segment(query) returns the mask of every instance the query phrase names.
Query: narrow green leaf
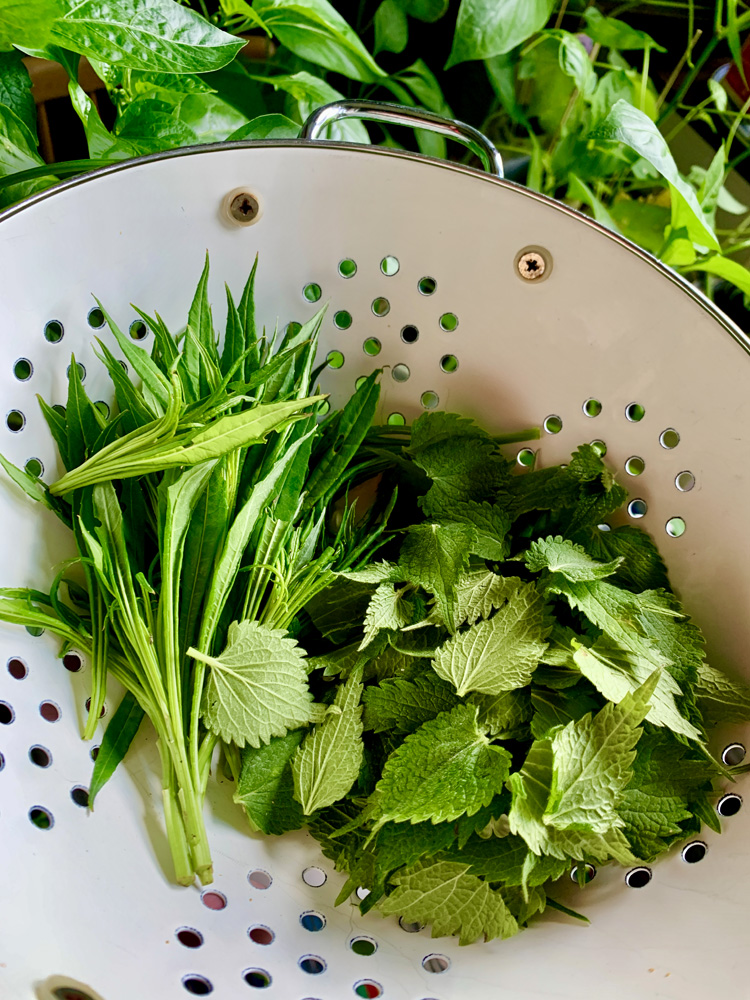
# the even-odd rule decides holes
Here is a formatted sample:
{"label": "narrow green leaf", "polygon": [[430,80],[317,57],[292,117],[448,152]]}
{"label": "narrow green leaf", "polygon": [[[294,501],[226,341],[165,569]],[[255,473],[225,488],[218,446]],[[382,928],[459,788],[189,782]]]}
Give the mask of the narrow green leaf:
{"label": "narrow green leaf", "polygon": [[168,380],[162,373],[143,348],[138,346],[129,336],[125,336],[120,330],[99,300],[95,299],[104,316],[105,320],[116,340],[127,361],[163,409],[167,408],[170,389],[170,384]]}
{"label": "narrow green leaf", "polygon": [[127,752],[143,720],[145,713],[132,693],[126,692],[106,728],[96,759],[89,788],[88,799],[89,807],[93,809],[95,799],[101,789],[112,776]]}
{"label": "narrow green leaf", "polygon": [[197,630],[204,597],[228,530],[228,489],[225,460],[219,460],[199,498],[189,524],[185,540],[180,588],[179,649],[183,651],[198,640]]}
{"label": "narrow green leaf", "polygon": [[[120,362],[102,341],[98,340],[101,353],[96,352],[98,357],[105,365],[115,389],[115,395],[119,411],[124,415],[124,426],[127,433],[142,427],[151,422],[158,415],[145,400],[142,392],[133,385]],[[69,470],[73,467],[72,463],[65,463]]]}
{"label": "narrow green leaf", "polygon": [[41,503],[48,509],[57,515],[70,528],[70,511],[60,501],[50,495],[48,488],[40,479],[17,467],[0,454],[0,464],[7,474],[24,492],[31,499]]}
{"label": "narrow green leaf", "polygon": [[67,453],[73,465],[81,464],[93,451],[102,429],[102,418],[95,409],[84,389],[79,368],[73,354],[68,370],[68,392],[66,409],[67,443]]}
{"label": "narrow green leaf", "polygon": [[256,483],[248,499],[239,510],[227,534],[220,558],[216,561],[208,590],[198,645],[204,650],[209,650],[223,609],[236,577],[251,534],[261,513],[273,496],[288,464],[292,462],[301,441],[296,441],[262,481]]}
{"label": "narrow green leaf", "polygon": [[326,427],[313,452],[312,471],[307,480],[306,487],[307,495],[306,504],[311,507],[318,503],[327,503],[341,484],[347,467],[356,453],[372,423],[380,395],[379,372],[372,372],[359,387],[344,407]]}

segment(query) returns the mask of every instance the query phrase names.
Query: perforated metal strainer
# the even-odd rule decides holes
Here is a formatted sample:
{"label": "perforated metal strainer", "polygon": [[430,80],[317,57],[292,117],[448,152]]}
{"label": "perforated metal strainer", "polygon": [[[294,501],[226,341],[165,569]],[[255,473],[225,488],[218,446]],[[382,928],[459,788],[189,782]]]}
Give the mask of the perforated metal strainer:
{"label": "perforated metal strainer", "polygon": [[[292,141],[201,147],[125,163],[59,187],[5,213],[0,220],[0,451],[19,466],[36,459],[49,482],[62,471],[34,394],[62,404],[71,351],[85,369],[88,394],[107,403],[110,383],[91,349],[96,293],[124,329],[137,318],[129,303],[160,313],[172,330],[183,326],[206,249],[212,261],[211,295],[220,324],[223,281],[239,290],[258,252],[257,311],[264,323],[303,321],[327,299],[322,348],[331,361],[323,382],[335,405],[344,402],[361,376],[383,366],[382,418],[411,420],[427,406],[467,413],[497,431],[544,425],[542,439],[520,450],[519,462],[558,463],[581,442],[599,440],[631,495],[630,518],[656,537],[680,598],[707,635],[709,660],[729,673],[750,678],[750,568],[747,508],[750,485],[750,342],[696,290],[635,246],[559,204],[489,174],[388,149]],[[146,732],[90,813],[84,806],[92,749],[78,738],[88,693],[87,662],[74,655],[61,664],[55,638],[4,626],[0,630],[0,857],[0,995],[7,999],[180,1000],[191,995],[331,1000],[382,995],[390,1000],[548,1000],[689,1000],[746,997],[748,965],[744,931],[750,863],[747,810],[726,820],[724,835],[705,834],[706,857],[691,865],[676,851],[641,889],[629,888],[624,869],[604,867],[587,887],[563,886],[557,897],[591,917],[587,928],[553,912],[511,941],[459,948],[457,943],[333,901],[343,880],[305,833],[274,839],[252,835],[223,781],[211,782],[206,812],[217,880],[205,891],[171,885],[153,737]],[[49,588],[53,567],[72,552],[59,524],[4,480],[0,485],[1,585]],[[750,730],[717,732],[711,749],[748,741]]]}

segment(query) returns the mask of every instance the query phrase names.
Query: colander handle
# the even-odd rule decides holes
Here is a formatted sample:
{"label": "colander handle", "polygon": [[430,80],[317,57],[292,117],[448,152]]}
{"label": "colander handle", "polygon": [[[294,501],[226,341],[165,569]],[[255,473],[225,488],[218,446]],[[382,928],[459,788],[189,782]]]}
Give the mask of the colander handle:
{"label": "colander handle", "polygon": [[462,143],[478,156],[487,172],[501,178],[504,174],[502,158],[495,146],[480,131],[462,122],[449,119],[423,109],[384,102],[361,100],[335,102],[320,107],[310,115],[301,130],[300,138],[312,140],[319,139],[324,129],[334,122],[348,118],[372,120],[388,124],[426,129]]}

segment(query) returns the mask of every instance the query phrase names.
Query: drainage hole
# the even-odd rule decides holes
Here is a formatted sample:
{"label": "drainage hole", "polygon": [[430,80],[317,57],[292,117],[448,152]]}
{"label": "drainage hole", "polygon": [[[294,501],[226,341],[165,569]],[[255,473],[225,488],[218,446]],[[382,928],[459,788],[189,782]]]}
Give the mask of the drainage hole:
{"label": "drainage hole", "polygon": [[320,932],[326,925],[326,919],[324,915],[315,911],[307,911],[299,916],[300,923],[305,930],[312,932]]}
{"label": "drainage hole", "polygon": [[48,810],[41,806],[35,806],[30,809],[28,814],[29,818],[33,825],[42,830],[47,830],[52,828],[54,824],[54,817]]}
{"label": "drainage hole", "polygon": [[176,931],[176,938],[185,947],[194,949],[202,946],[204,939],[202,934],[194,928],[182,927]]}
{"label": "drainage hole", "polygon": [[326,962],[318,956],[311,955],[307,955],[300,958],[298,962],[299,967],[306,973],[312,975],[322,974],[326,969]]}
{"label": "drainage hole", "polygon": [[315,887],[320,887],[327,881],[327,874],[319,867],[315,866],[311,866],[304,869],[302,873],[302,879],[308,886]]}
{"label": "drainage hole", "polygon": [[29,758],[33,764],[41,768],[48,768],[52,763],[52,755],[48,749],[40,745],[34,745],[29,749],[28,754]]}
{"label": "drainage hole", "polygon": [[14,433],[18,433],[24,428],[26,421],[25,415],[19,410],[14,409],[8,412],[6,416],[6,424],[9,430]]}
{"label": "drainage hole", "polygon": [[742,807],[743,801],[742,797],[736,793],[727,793],[719,801],[717,805],[717,812],[724,817],[728,817],[736,815]]}
{"label": "drainage hole", "polygon": [[422,961],[422,966],[427,972],[439,974],[447,971],[450,967],[451,962],[447,956],[440,954],[432,954],[425,957]]}
{"label": "drainage hole", "polygon": [[33,373],[33,365],[27,358],[18,358],[14,364],[13,369],[13,373],[16,379],[20,381],[26,381],[30,379]]}
{"label": "drainage hole", "polygon": [[71,798],[75,804],[81,807],[88,807],[89,801],[89,794],[87,789],[82,786],[74,786],[71,790]]}
{"label": "drainage hole", "polygon": [[257,925],[248,929],[248,936],[254,943],[265,946],[272,944],[275,938],[274,932],[268,927],[264,925]]}
{"label": "drainage hole", "polygon": [[375,953],[378,947],[377,943],[373,938],[365,936],[358,936],[350,939],[349,944],[350,949],[356,954],[363,956],[369,956]]}
{"label": "drainage hole", "polygon": [[57,343],[63,338],[64,332],[63,324],[59,321],[55,320],[50,320],[45,324],[44,331],[44,336],[47,341],[51,343]]}
{"label": "drainage hole", "polygon": [[273,881],[272,876],[264,870],[257,869],[250,872],[247,877],[250,885],[254,888],[260,890],[265,890],[269,888]]}
{"label": "drainage hole", "polygon": [[262,969],[248,969],[243,974],[243,978],[246,984],[253,988],[263,989],[269,987],[272,982],[272,977],[268,972]]}
{"label": "drainage hole", "polygon": [[26,664],[22,659],[15,657],[8,659],[7,668],[9,673],[15,680],[22,680],[26,678],[28,674],[28,668]]}
{"label": "drainage hole", "polygon": [[626,874],[625,879],[626,884],[631,888],[639,889],[644,887],[652,880],[652,872],[650,868],[644,866],[632,869]]}
{"label": "drainage hole", "polygon": [[213,992],[213,986],[208,979],[199,975],[191,974],[182,978],[182,985],[187,992],[196,995],[207,995]]}
{"label": "drainage hole", "polygon": [[697,863],[704,859],[707,853],[708,848],[704,841],[693,841],[684,847],[681,853],[682,860],[687,863],[692,864]]}
{"label": "drainage hole", "polygon": [[736,766],[742,763],[746,755],[746,749],[744,745],[740,743],[731,743],[725,747],[722,753],[721,758],[724,763],[729,766]]}

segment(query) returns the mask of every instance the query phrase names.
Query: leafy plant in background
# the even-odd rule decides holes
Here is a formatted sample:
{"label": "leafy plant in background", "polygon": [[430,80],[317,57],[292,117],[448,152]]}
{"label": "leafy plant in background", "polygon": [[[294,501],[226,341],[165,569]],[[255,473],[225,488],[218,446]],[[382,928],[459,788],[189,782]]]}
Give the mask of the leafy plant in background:
{"label": "leafy plant in background", "polygon": [[[612,5],[576,0],[362,0],[356,5],[340,2],[341,14],[329,0],[200,0],[191,7],[169,0],[37,0],[21,5],[15,0],[0,0],[0,206],[11,204],[73,173],[147,153],[212,141],[296,137],[299,125],[314,108],[345,96],[390,99],[449,115],[455,98],[465,118],[488,133],[506,156],[527,164],[526,184],[583,210],[687,274],[704,273],[703,284],[710,295],[714,274],[750,293],[750,272],[731,256],[749,247],[744,224],[718,233],[714,227],[717,207],[740,216],[747,212],[723,187],[744,112],[728,108],[726,92],[711,79],[704,99],[690,106],[684,100],[705,64],[722,47],[739,63],[741,32],[750,26],[750,5],[740,0],[716,0],[711,35],[700,50],[694,47],[694,0],[671,5],[684,14],[685,41],[674,54],[674,74],[659,88],[651,71],[654,54],[666,51],[651,35],[606,12]],[[61,62],[70,77],[70,98],[84,128],[90,158],[51,166],[43,163],[37,149],[35,114],[23,53]],[[715,132],[716,154],[709,167],[680,174],[668,142],[684,124],[699,118]],[[81,56],[87,57],[105,84],[117,112],[110,130],[77,80]],[[331,138],[396,145],[412,139],[354,121],[331,126]],[[424,132],[415,136],[420,152],[435,156],[457,155],[440,137]],[[251,61],[241,52],[248,34],[267,40],[268,59]],[[618,10],[650,8],[661,5],[625,3]]]}

